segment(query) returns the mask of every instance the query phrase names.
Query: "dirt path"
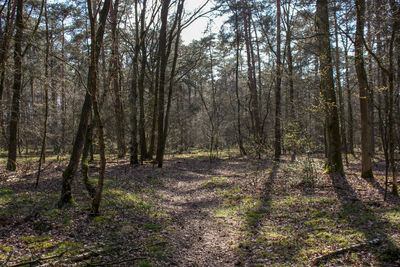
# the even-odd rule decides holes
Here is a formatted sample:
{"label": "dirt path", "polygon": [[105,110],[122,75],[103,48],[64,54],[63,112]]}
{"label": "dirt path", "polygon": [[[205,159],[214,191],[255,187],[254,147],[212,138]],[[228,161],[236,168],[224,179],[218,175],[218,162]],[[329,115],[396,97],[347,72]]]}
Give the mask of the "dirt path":
{"label": "dirt path", "polygon": [[[249,166],[245,167],[240,160],[234,162],[230,161],[231,165],[226,162],[207,163],[190,160],[187,160],[170,167],[172,169],[176,168],[177,174],[164,183],[165,187],[158,192],[163,195],[165,208],[169,211],[172,218],[171,235],[176,245],[175,262],[181,266],[233,266],[238,263],[237,255],[235,255],[235,246],[238,241],[238,234],[240,230],[240,224],[231,218],[227,217],[220,217],[216,216],[216,211],[224,207],[224,201],[221,197],[221,192],[225,192],[231,190],[241,181],[246,180],[246,175],[249,171]],[[253,166],[253,171],[258,168]]]}

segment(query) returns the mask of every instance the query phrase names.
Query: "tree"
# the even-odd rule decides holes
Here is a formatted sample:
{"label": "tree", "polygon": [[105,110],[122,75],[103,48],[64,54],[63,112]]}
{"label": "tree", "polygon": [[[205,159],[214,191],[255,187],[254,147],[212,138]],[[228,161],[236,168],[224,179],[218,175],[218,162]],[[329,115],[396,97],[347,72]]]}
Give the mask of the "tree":
{"label": "tree", "polygon": [[281,57],[280,53],[281,47],[280,49],[281,43],[281,29],[280,25],[281,21],[281,11],[280,0],[277,0],[276,3],[277,12],[276,16],[277,20],[277,30],[276,37],[277,41],[276,56],[276,72],[275,105],[275,110],[276,108],[275,115],[275,160],[279,160],[281,155],[281,128],[280,130],[281,124],[281,104],[280,106],[281,98]]}
{"label": "tree", "polygon": [[318,38],[318,53],[320,64],[320,88],[324,103],[325,115],[325,122],[327,142],[327,155],[326,170],[328,173],[344,175],[344,173],[341,152],[341,142],[339,126],[339,120],[336,99],[336,95],[334,87],[333,70],[330,39],[328,5],[328,0],[317,0],[316,13],[316,22]]}
{"label": "tree", "polygon": [[157,145],[157,153],[156,160],[160,169],[163,165],[164,149],[164,114],[165,92],[166,72],[168,60],[167,49],[167,23],[169,8],[170,0],[162,0],[161,17],[161,25],[158,46],[159,51],[158,54],[158,60],[160,63],[159,81],[158,88],[158,122]]}
{"label": "tree", "polygon": [[11,116],[9,128],[9,136],[7,170],[14,171],[16,170],[17,144],[17,136],[19,116],[20,101],[22,86],[22,61],[23,55],[22,46],[24,26],[23,13],[24,5],[23,0],[17,0],[16,7],[16,19],[15,26],[16,30],[14,40],[14,75],[13,94],[11,110]]}
{"label": "tree", "polygon": [[[97,30],[96,31],[94,22],[95,18],[92,14],[91,19],[91,24],[92,22],[91,31],[92,43],[90,47],[90,62],[85,99],[83,104],[78,128],[74,142],[68,165],[64,171],[62,177],[62,186],[60,198],[58,205],[60,208],[67,204],[73,203],[73,199],[71,189],[73,178],[76,173],[86,136],[89,118],[92,107],[94,95],[90,96],[93,92],[96,93],[97,79],[97,67],[103,42],[106,21],[110,7],[111,0],[105,0],[102,8],[100,12],[100,16]],[[93,200],[94,202],[92,212],[96,214],[96,207],[98,210],[99,198],[101,195],[102,184],[98,184],[97,195]],[[98,176],[104,175],[104,162],[102,157],[101,169],[103,173]],[[96,122],[100,133],[102,125],[98,121]],[[92,13],[91,6],[89,7],[90,0],[88,0],[88,7],[90,13]]]}
{"label": "tree", "polygon": [[122,106],[121,97],[121,87],[120,80],[121,71],[119,49],[118,12],[119,4],[119,0],[115,0],[114,4],[110,13],[111,35],[112,39],[111,60],[111,74],[112,84],[114,96],[114,107],[116,127],[115,128],[115,133],[117,138],[118,156],[120,158],[124,157],[126,153],[125,137],[124,120],[124,111]]}
{"label": "tree", "polygon": [[369,104],[368,106],[369,98],[369,90],[367,76],[364,66],[363,49],[363,45],[365,17],[365,0],[356,0],[357,18],[356,32],[355,41],[355,65],[357,74],[357,78],[359,87],[361,122],[361,151],[362,156],[361,160],[362,162],[361,177],[366,178],[373,178],[370,142],[371,142],[370,131],[371,126],[370,119]]}

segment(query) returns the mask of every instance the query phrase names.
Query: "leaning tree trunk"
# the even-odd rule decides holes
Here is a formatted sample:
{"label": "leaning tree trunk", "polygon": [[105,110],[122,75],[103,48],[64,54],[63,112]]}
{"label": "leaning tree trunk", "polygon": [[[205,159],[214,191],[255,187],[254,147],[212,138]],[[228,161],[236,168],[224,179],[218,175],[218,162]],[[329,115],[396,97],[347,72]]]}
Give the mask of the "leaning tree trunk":
{"label": "leaning tree trunk", "polygon": [[333,70],[331,51],[330,36],[329,25],[328,4],[328,0],[317,0],[316,18],[316,22],[318,33],[318,38],[320,69],[320,87],[324,102],[326,117],[327,154],[326,173],[334,173],[344,175],[341,151],[341,141],[339,125],[339,119],[336,100],[336,96],[334,87]]}
{"label": "leaning tree trunk", "polygon": [[355,65],[357,76],[358,83],[359,87],[360,105],[361,121],[361,152],[362,156],[361,161],[362,165],[361,172],[361,177],[366,178],[373,178],[370,144],[370,127],[371,129],[368,101],[369,94],[368,93],[369,90],[366,72],[364,67],[363,48],[363,41],[365,18],[365,0],[356,0],[357,18],[356,32],[355,41]]}
{"label": "leaning tree trunk", "polygon": [[[87,131],[89,118],[92,107],[92,102],[91,93],[96,85],[95,81],[97,78],[96,71],[97,73],[97,64],[99,60],[100,52],[103,42],[104,33],[106,21],[110,7],[111,0],[105,0],[103,7],[100,13],[100,19],[98,28],[95,34],[91,35],[95,36],[95,40],[92,40],[91,59],[88,74],[87,89],[81,113],[80,120],[68,166],[65,169],[62,176],[62,187],[60,199],[57,205],[61,208],[66,204],[73,204],[73,199],[71,189],[72,181],[77,169],[85,140]],[[101,125],[96,125],[100,128]]]}

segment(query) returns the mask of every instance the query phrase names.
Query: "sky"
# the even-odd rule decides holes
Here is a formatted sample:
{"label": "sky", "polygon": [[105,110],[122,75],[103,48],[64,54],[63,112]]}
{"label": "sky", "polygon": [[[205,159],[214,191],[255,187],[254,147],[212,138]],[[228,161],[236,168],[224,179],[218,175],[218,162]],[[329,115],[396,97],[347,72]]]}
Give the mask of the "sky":
{"label": "sky", "polygon": [[[206,35],[208,35],[203,33],[207,28],[207,24],[209,23],[211,17],[211,31],[217,34],[225,19],[224,17],[216,17],[212,15],[208,15],[208,17],[204,17],[200,18],[195,21],[189,26],[182,31],[182,39],[184,44],[189,44],[191,41],[199,39]],[[203,5],[207,0],[185,0],[185,8],[186,12],[191,12],[197,9]],[[214,1],[211,0],[204,9],[204,11],[210,10],[214,5]]]}

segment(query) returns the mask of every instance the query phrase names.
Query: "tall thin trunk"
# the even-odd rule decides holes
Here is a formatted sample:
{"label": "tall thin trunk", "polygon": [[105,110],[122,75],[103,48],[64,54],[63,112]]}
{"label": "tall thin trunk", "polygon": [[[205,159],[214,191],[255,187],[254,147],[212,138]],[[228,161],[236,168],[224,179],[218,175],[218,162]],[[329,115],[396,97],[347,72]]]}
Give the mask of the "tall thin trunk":
{"label": "tall thin trunk", "polygon": [[149,158],[152,158],[154,154],[155,144],[156,134],[157,120],[158,100],[158,86],[159,68],[159,64],[157,63],[155,74],[153,77],[152,85],[153,87],[152,93],[153,92],[152,98],[153,96],[152,115],[152,122],[151,133],[149,149]]}
{"label": "tall thin trunk", "polygon": [[352,98],[352,94],[350,84],[350,71],[348,55],[348,49],[347,38],[345,38],[347,43],[343,44],[345,57],[345,77],[346,85],[347,107],[347,121],[348,147],[349,152],[354,155],[354,138],[353,121],[353,117]]}
{"label": "tall thin trunk", "polygon": [[141,159],[142,161],[148,158],[146,136],[145,128],[144,95],[144,84],[145,74],[147,62],[147,54],[145,42],[146,35],[145,30],[145,17],[147,0],[143,0],[143,6],[140,18],[140,32],[141,54],[142,52],[141,59],[141,64],[140,73],[138,79],[139,106],[139,131],[140,149]]}
{"label": "tall thin trunk", "polygon": [[125,138],[124,119],[124,113],[122,105],[121,97],[120,70],[119,45],[118,30],[118,16],[119,0],[115,0],[113,8],[111,12],[110,11],[111,19],[112,44],[111,55],[112,66],[111,73],[112,81],[113,85],[114,99],[114,105],[115,119],[116,123],[115,132],[117,139],[118,157],[121,158],[125,156],[126,152]]}
{"label": "tall thin trunk", "polygon": [[[73,147],[68,166],[65,169],[62,176],[62,187],[60,199],[57,205],[61,208],[66,204],[73,203],[73,199],[71,189],[72,181],[77,169],[85,140],[88,126],[88,122],[92,106],[93,98],[95,95],[91,92],[96,92],[97,66],[103,41],[106,21],[110,7],[111,0],[105,0],[101,11],[100,12],[100,18],[97,31],[92,33],[91,57],[88,74],[87,89],[81,113],[80,120]],[[99,177],[99,182],[97,190],[97,198],[101,193],[102,189],[101,178],[104,174],[105,161],[102,154],[101,156],[101,165]],[[101,123],[97,122],[97,126],[99,130],[100,152],[102,152],[101,130],[102,126]],[[97,203],[92,203],[92,213],[96,215],[96,209]],[[92,21],[92,30],[94,29],[94,21]]]}
{"label": "tall thin trunk", "polygon": [[[181,25],[182,15],[184,3],[185,0],[179,0],[178,3],[177,14],[176,18],[177,22],[177,29],[175,39],[174,53],[173,58],[171,70],[169,78],[168,96],[167,100],[167,104],[165,118],[163,134],[163,152],[165,149],[165,147],[167,139],[169,123],[169,117],[171,105],[173,88],[175,85],[175,81],[176,69],[179,52],[179,48],[181,29]],[[172,38],[168,41],[172,43]]]}
{"label": "tall thin trunk", "polygon": [[240,152],[242,155],[246,155],[246,152],[243,145],[243,142],[241,130],[241,106],[239,92],[239,69],[240,61],[239,63],[240,57],[240,41],[239,24],[238,15],[236,11],[235,16],[235,22],[236,44],[236,55],[235,76],[235,90],[237,106],[237,126],[238,144]]}
{"label": "tall thin trunk", "polygon": [[13,94],[11,108],[11,114],[9,128],[9,142],[8,153],[7,170],[14,171],[16,170],[17,144],[18,143],[17,138],[19,116],[20,102],[22,86],[22,61],[23,57],[22,52],[22,43],[24,27],[23,16],[23,0],[17,0],[16,26],[16,31],[14,39],[14,75]]}
{"label": "tall thin trunk", "polygon": [[280,25],[281,21],[281,10],[280,0],[277,0],[276,2],[277,14],[276,12],[277,22],[277,28],[276,37],[277,41],[276,56],[276,76],[275,99],[275,143],[274,147],[275,151],[275,160],[279,160],[281,155],[281,128],[280,130],[281,124],[281,54],[280,56],[281,50],[281,29]]}
{"label": "tall thin trunk", "polygon": [[48,100],[49,75],[49,70],[48,72],[49,64],[49,54],[50,50],[49,31],[48,23],[47,6],[47,2],[46,0],[45,7],[45,24],[46,40],[45,63],[45,79],[44,83],[45,101],[45,109],[44,114],[43,131],[42,144],[40,156],[39,158],[38,169],[37,177],[35,187],[37,187],[39,182],[41,170],[42,163],[45,163],[46,146],[47,132],[48,113],[49,109]]}
{"label": "tall thin trunk", "polygon": [[344,174],[341,151],[341,142],[339,122],[339,118],[337,109],[336,96],[334,88],[333,69],[332,63],[329,25],[328,4],[328,0],[317,0],[316,21],[318,32],[318,39],[320,67],[320,87],[324,101],[324,105],[326,116],[326,130],[328,155],[326,167],[326,172],[331,173]]}
{"label": "tall thin trunk", "polygon": [[159,38],[159,52],[158,59],[160,63],[160,73],[158,95],[158,124],[157,147],[157,154],[156,158],[159,168],[161,168],[163,164],[164,150],[164,105],[165,99],[164,99],[166,75],[166,70],[168,61],[167,52],[167,24],[170,0],[162,0],[161,17],[161,26]]}
{"label": "tall thin trunk", "polygon": [[6,62],[8,57],[11,38],[14,30],[14,24],[16,5],[16,1],[9,1],[7,5],[7,11],[5,17],[5,21],[4,30],[0,34],[0,124],[0,133],[5,135],[5,131],[3,127],[3,107],[2,102],[5,85],[6,75]]}
{"label": "tall thin trunk", "polygon": [[65,35],[64,22],[64,18],[62,21],[62,32],[61,51],[62,55],[61,70],[61,140],[60,149],[62,153],[65,153],[65,141],[66,121],[66,107],[65,76],[65,63],[64,65],[65,57]]}
{"label": "tall thin trunk", "polygon": [[261,141],[261,124],[259,108],[257,89],[254,61],[254,51],[252,42],[251,37],[251,18],[252,16],[250,7],[248,5],[247,1],[241,0],[244,9],[243,12],[244,37],[246,49],[247,63],[248,68],[247,72],[248,76],[248,85],[250,93],[250,112],[252,123],[252,130],[255,142],[258,146]]}
{"label": "tall thin trunk", "polygon": [[362,162],[361,177],[366,178],[373,178],[370,145],[370,127],[371,129],[368,101],[368,85],[367,76],[364,65],[363,50],[363,41],[365,18],[365,0],[356,0],[357,18],[356,32],[355,41],[355,64],[359,89],[360,102],[361,124],[361,144]]}
{"label": "tall thin trunk", "polygon": [[339,105],[340,131],[342,139],[342,145],[343,151],[345,155],[346,162],[348,165],[347,150],[347,146],[345,120],[344,102],[343,95],[343,91],[341,81],[340,59],[339,48],[338,28],[339,26],[337,20],[337,13],[336,9],[334,13],[335,33],[335,58],[336,80],[337,90],[339,98]]}
{"label": "tall thin trunk", "polygon": [[[374,109],[375,111],[374,104],[374,86],[372,57],[371,55],[368,55],[368,71],[369,81],[368,102],[368,106],[370,119],[370,126],[371,124],[370,133],[370,148],[371,156],[373,157],[375,153],[375,116]],[[367,10],[367,41],[370,47],[372,46],[373,38],[373,34],[371,28],[372,11],[374,8],[374,4],[371,0],[367,0],[366,4]]]}
{"label": "tall thin trunk", "polygon": [[138,159],[138,155],[137,128],[138,124],[137,119],[137,98],[138,76],[138,69],[139,51],[140,49],[139,42],[138,15],[138,3],[136,0],[135,5],[136,31],[135,34],[136,36],[135,41],[136,41],[133,58],[132,59],[132,71],[131,90],[130,95],[131,121],[131,131],[130,164],[135,165],[139,163]]}

